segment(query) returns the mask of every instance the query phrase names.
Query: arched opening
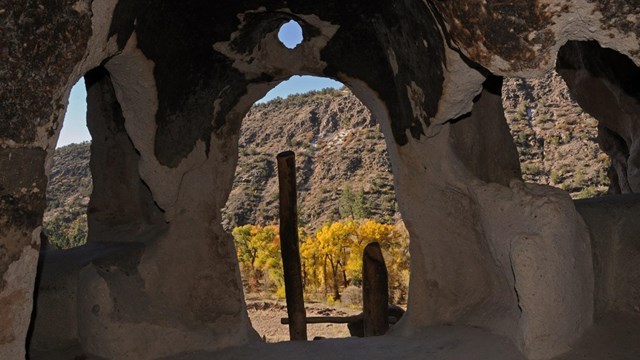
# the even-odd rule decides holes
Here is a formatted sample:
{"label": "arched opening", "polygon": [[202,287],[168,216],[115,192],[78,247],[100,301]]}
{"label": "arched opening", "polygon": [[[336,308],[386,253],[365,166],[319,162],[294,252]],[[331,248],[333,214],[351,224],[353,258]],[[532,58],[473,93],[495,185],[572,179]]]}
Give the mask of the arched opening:
{"label": "arched opening", "polygon": [[[139,274],[129,268],[127,264],[139,262],[142,249],[165,224],[162,211],[155,203],[149,189],[141,179],[138,170],[139,155],[126,132],[124,115],[116,96],[110,73],[104,68],[100,67],[87,72],[81,82],[87,92],[77,91],[82,98],[86,98],[86,125],[91,133],[92,141],[64,146],[57,149],[64,157],[58,161],[59,170],[54,166],[49,185],[54,187],[51,196],[62,197],[56,192],[62,190],[82,192],[82,199],[78,200],[77,211],[83,214],[84,237],[76,242],[70,242],[70,246],[59,246],[55,241],[51,241],[53,246],[43,246],[40,253],[32,319],[28,343],[28,351],[33,358],[59,353],[63,357],[81,357],[84,337],[83,330],[89,316],[96,317],[99,311],[98,305],[93,312],[81,310],[82,301],[90,298],[92,294],[82,287],[82,271],[87,269],[88,265],[109,263],[107,272],[125,271],[128,278],[120,283],[139,280]],[[87,175],[79,185],[74,182],[79,173]],[[72,122],[63,125],[71,129],[82,125]],[[76,201],[79,195],[71,195],[66,202]]]}
{"label": "arched opening", "polygon": [[596,41],[570,41],[560,49],[556,69],[567,83],[574,97],[581,106],[598,121],[598,144],[611,158],[611,167],[609,174],[611,181],[610,192],[614,194],[639,192],[638,181],[636,141],[634,136],[640,104],[640,68],[628,57],[614,50],[601,47]]}
{"label": "arched opening", "polygon": [[[640,68],[628,57],[612,49],[604,48],[594,41],[570,41],[559,50],[556,69],[566,82],[572,95],[584,110],[598,120],[598,142],[600,148],[612,158],[608,173],[610,185],[609,192],[618,195],[575,201],[576,206],[589,228],[592,238],[595,284],[594,298],[596,319],[606,324],[609,319],[614,319],[615,330],[630,327],[636,327],[640,320],[637,316],[637,308],[633,304],[637,302],[637,292],[640,273],[634,265],[640,261],[640,253],[637,246],[637,232],[636,225],[640,207],[638,170],[638,117],[640,113]],[[594,338],[587,337],[582,345],[587,349],[593,349]],[[616,319],[616,313],[625,313],[625,320]]]}
{"label": "arched opening", "polygon": [[524,79],[518,78],[506,78],[503,87],[502,96],[506,119],[518,150],[523,179],[528,182],[554,186],[569,192],[573,199],[589,198],[606,195],[609,185],[608,170],[611,164],[608,155],[598,146],[598,121],[582,109],[572,96],[565,82],[556,71],[551,71],[541,77]]}
{"label": "arched opening", "polygon": [[[565,193],[546,187],[567,201],[546,202],[548,193],[530,195],[524,190],[510,203],[521,184],[504,175],[503,187],[491,185],[501,167],[499,150],[511,142],[494,142],[481,131],[500,103],[482,96],[475,105],[466,97],[479,90],[481,64],[522,74],[547,65],[547,56],[563,38],[594,36],[627,51],[636,51],[631,18],[618,6],[596,5],[563,7],[490,3],[486,6],[437,2],[351,3],[271,2],[258,9],[255,2],[197,2],[189,5],[171,1],[153,9],[123,1],[111,6],[51,6],[49,28],[28,16],[42,13],[31,1],[26,8],[7,9],[8,18],[20,26],[9,27],[9,64],[16,76],[7,83],[24,109],[35,103],[46,112],[70,72],[100,62],[125,65],[118,86],[135,85],[125,107],[134,103],[148,112],[130,112],[127,121],[144,121],[146,126],[137,128],[135,140],[142,152],[144,177],[170,186],[154,186],[154,195],[170,194],[163,199],[174,221],[170,234],[157,237],[162,246],[147,249],[142,263],[130,256],[107,262],[97,254],[87,266],[85,288],[94,285],[76,315],[86,316],[90,345],[82,348],[103,358],[195,357],[237,345],[249,358],[262,353],[265,358],[282,358],[272,350],[318,358],[340,351],[339,357],[430,356],[443,358],[461,356],[481,358],[552,358],[570,347],[590,323],[592,298],[593,272],[583,271],[590,248],[583,224]],[[244,104],[238,103],[292,72],[323,73],[372,88],[394,119],[384,124],[398,136],[397,147],[389,147],[402,175],[402,202],[416,236],[414,297],[416,306],[403,334],[364,341],[323,342],[320,346],[244,346],[254,338],[247,336],[245,311],[238,295],[239,280],[231,239],[222,235],[219,211],[228,195],[237,155],[237,134],[227,121],[234,122]],[[6,245],[18,238],[31,258],[18,263],[20,246],[0,265],[16,267],[11,278],[2,311],[24,320],[24,309],[30,306],[29,290],[20,285],[34,273],[29,270],[35,258],[28,234],[37,229],[39,221],[15,212],[26,223],[1,229],[19,230],[3,238]],[[487,331],[493,316],[504,309],[496,305],[467,322],[468,313],[493,300],[475,295],[501,285],[490,274],[504,271],[505,282],[510,308],[522,318],[521,326],[498,324],[503,333]],[[306,42],[291,52],[274,41],[274,32],[287,12],[304,23]],[[8,129],[17,131],[6,144],[44,153],[33,139],[18,132],[45,129],[27,112]],[[450,142],[475,132],[489,141],[468,141],[470,153],[479,148],[488,160],[463,169]],[[109,226],[126,234],[130,224],[121,222],[129,208],[109,208],[104,198],[109,217],[102,217],[107,240]],[[615,296],[605,305],[631,314],[637,298]],[[68,36],[46,36],[51,28],[68,28]],[[616,273],[619,279],[634,279],[632,266]],[[605,264],[637,264],[632,257]],[[516,222],[506,222],[509,212],[522,215]],[[456,124],[462,128],[454,139],[448,137]],[[15,195],[16,203],[28,203],[29,197]],[[42,215],[40,203],[35,205],[33,218]],[[584,284],[582,293],[565,285]],[[624,281],[612,287],[638,288]],[[629,153],[635,151],[625,137],[621,136]],[[480,124],[463,129],[470,118]],[[39,156],[30,169],[43,167]],[[634,247],[609,247],[618,253]],[[632,342],[624,330],[620,342]],[[28,179],[32,178],[15,172],[8,175]],[[633,172],[626,166],[627,185]],[[221,53],[224,42],[233,51]],[[3,170],[20,164],[14,159]],[[475,111],[458,119],[471,106]],[[414,137],[402,139],[408,129]],[[571,8],[582,17],[577,22]],[[488,274],[473,275],[479,268]],[[200,185],[210,191],[192,190]],[[456,253],[473,248],[462,257]],[[630,155],[623,163],[634,163]],[[164,135],[168,141],[154,141]]]}
{"label": "arched opening", "polygon": [[43,220],[43,237],[45,246],[51,246],[61,249],[67,249],[80,246],[86,243],[88,233],[87,216],[87,208],[92,190],[92,180],[90,166],[90,145],[91,137],[87,128],[86,117],[87,108],[85,82],[83,77],[71,89],[69,101],[53,159],[53,163],[47,188],[47,206]]}
{"label": "arched opening", "polygon": [[[223,214],[223,227],[235,237],[248,312],[254,328],[268,342],[289,340],[287,326],[280,324],[280,318],[287,317],[278,236],[278,186],[276,156],[280,151],[291,150],[296,153],[300,247],[307,316],[352,316],[362,312],[362,251],[367,243],[377,241],[381,244],[389,275],[389,294],[391,302],[406,308],[409,275],[408,260],[408,236],[396,205],[393,176],[384,138],[376,119],[348,88],[335,80],[306,76],[294,76],[273,89],[253,106],[243,119],[239,143],[239,158],[232,189]],[[317,337],[330,338],[351,336],[347,324],[321,324],[307,325],[309,339]]]}
{"label": "arched opening", "polygon": [[[612,49],[604,48],[594,41],[570,41],[559,50],[555,69],[539,79],[506,79],[503,91],[503,100],[507,119],[520,154],[524,180],[560,187],[571,194],[575,208],[588,229],[593,278],[594,327],[599,333],[635,332],[640,322],[636,308],[629,304],[636,303],[639,273],[631,264],[638,264],[640,253],[637,249],[637,218],[640,214],[640,199],[637,195],[637,132],[640,107],[640,68],[628,57]],[[599,335],[593,332],[586,335],[566,358],[585,356],[605,357],[610,349],[625,346],[615,342],[603,346]]]}
{"label": "arched opening", "polygon": [[58,148],[66,146],[70,144],[77,144],[91,141],[91,135],[87,127],[86,113],[87,111],[87,97],[86,86],[84,77],[81,77],[71,89],[65,115],[56,146]]}

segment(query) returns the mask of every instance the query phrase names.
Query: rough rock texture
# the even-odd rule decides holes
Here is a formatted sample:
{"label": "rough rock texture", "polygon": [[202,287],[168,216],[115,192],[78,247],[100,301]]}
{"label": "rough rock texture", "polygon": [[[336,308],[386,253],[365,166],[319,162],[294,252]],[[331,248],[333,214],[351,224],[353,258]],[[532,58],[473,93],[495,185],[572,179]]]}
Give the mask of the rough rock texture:
{"label": "rough rock texture", "polygon": [[[157,233],[146,232],[119,251],[98,251],[119,248],[116,227],[110,240],[104,227],[99,241],[89,240],[87,257],[69,274],[78,285],[68,307],[77,311],[78,346],[87,354],[118,359],[149,359],[199,351],[209,353],[259,341],[248,321],[232,239],[222,228],[220,210],[225,204],[233,182],[240,122],[250,105],[276,84],[294,74],[326,75],[344,82],[370,109],[382,127],[393,167],[399,207],[411,236],[411,277],[409,310],[391,334],[377,344],[409,344],[396,350],[400,357],[466,358],[551,359],[570,349],[593,326],[593,287],[600,288],[592,266],[593,249],[584,223],[567,196],[558,190],[523,185],[519,177],[516,152],[503,117],[497,76],[538,76],[551,69],[560,47],[570,40],[593,40],[640,65],[636,1],[613,0],[604,5],[593,0],[535,1],[522,4],[500,1],[270,1],[237,1],[83,0],[0,5],[3,62],[0,68],[0,215],[0,230],[2,285],[0,289],[0,359],[23,356],[31,306],[46,176],[70,85],[99,65],[106,69],[124,120],[124,129],[137,153],[138,174],[158,208],[148,217],[151,206],[135,175],[134,154],[130,151],[114,169],[127,169],[126,190],[138,194],[124,209],[140,209]],[[301,23],[305,41],[289,51],[276,40],[277,27],[292,18]],[[274,347],[250,346],[230,351],[229,357],[304,352],[307,343]],[[342,355],[362,352],[357,341],[324,343]],[[407,340],[429,330],[440,331],[442,343]],[[122,126],[100,145],[105,153],[124,136]],[[582,59],[575,53],[561,51],[559,66]],[[113,97],[103,90],[95,100],[114,107]],[[110,122],[119,116],[97,111],[90,114]],[[627,170],[629,188],[635,189],[635,166]],[[636,147],[629,146],[629,163],[635,164]],[[48,338],[39,338],[32,344],[54,344]],[[613,68],[616,60],[606,55],[602,60]],[[114,191],[117,199],[123,194],[106,185],[100,191]],[[607,99],[606,87],[592,87]],[[586,76],[598,85],[605,77]],[[467,331],[469,325],[484,328]]]}
{"label": "rough rock texture", "polygon": [[[476,189],[481,208],[482,223],[494,257],[503,267],[504,274],[510,287],[514,288],[517,301],[517,341],[531,358],[550,358],[554,355],[569,350],[569,345],[574,341],[593,323],[593,273],[588,232],[567,194],[559,190],[535,184],[523,184],[515,179],[508,190],[491,184]],[[514,312],[511,306],[509,313]]]}
{"label": "rough rock texture", "polygon": [[588,226],[591,234],[595,281],[596,286],[594,295],[595,305],[595,316],[600,317],[609,312],[626,312],[636,314],[640,313],[640,306],[637,301],[640,295],[640,273],[635,265],[640,258],[640,252],[636,235],[638,230],[637,214],[640,210],[638,201],[640,197],[635,194],[631,196],[615,196],[598,199],[587,199],[576,202],[576,208],[581,214]]}
{"label": "rough rock texture", "polygon": [[[532,358],[548,358],[569,349],[569,344],[591,324],[593,283],[587,231],[574,209],[569,197],[561,192],[548,187],[534,185],[526,186],[521,183],[515,146],[509,146],[510,134],[503,114],[501,98],[499,94],[500,80],[490,79],[485,84],[485,89],[477,99],[469,119],[456,122],[452,127],[453,148],[462,149],[469,144],[474,144],[473,151],[460,157],[470,162],[466,167],[489,185],[468,184],[466,190],[480,209],[469,206],[472,216],[479,218],[478,225],[487,244],[480,244],[479,258],[492,258],[501,271],[489,279],[493,290],[482,305],[464,315],[474,321],[497,326],[494,330],[507,336],[514,336],[514,341]],[[463,141],[467,133],[480,134],[476,141]],[[491,164],[498,169],[491,169],[477,164]],[[490,260],[483,268],[491,269]],[[489,254],[482,248],[488,245]],[[503,313],[498,315],[496,309],[501,309]],[[569,263],[564,258],[573,258]],[[517,325],[506,325],[512,321]]]}
{"label": "rough rock texture", "polygon": [[449,31],[451,43],[462,51],[469,58],[495,73],[503,75],[509,74],[526,75],[543,72],[553,66],[557,52],[561,46],[569,40],[595,40],[605,47],[613,48],[626,55],[634,57],[637,65],[639,62],[640,48],[637,19],[639,8],[637,3],[623,0],[574,0],[570,1],[537,1],[516,3],[496,1],[469,1],[461,2],[433,1],[434,5],[439,11]]}
{"label": "rough rock texture", "polygon": [[[0,91],[0,101],[3,105],[2,128],[2,140],[25,145],[43,140],[44,137],[52,137],[61,126],[57,119],[63,114],[68,90],[64,85],[77,63],[81,61],[89,38],[92,34],[88,2],[72,0],[60,0],[53,6],[38,2],[23,2],[3,1],[0,5],[0,27],[3,31],[1,54],[3,62],[0,66],[0,81],[5,84]],[[43,94],[47,92],[47,96],[33,96],[38,93]],[[24,119],[29,119],[27,124]]]}
{"label": "rough rock texture", "polygon": [[87,121],[92,138],[91,151],[91,173],[93,177],[93,189],[87,211],[90,231],[87,237],[93,241],[112,241],[115,237],[119,242],[134,241],[141,241],[145,232],[149,231],[155,225],[162,225],[164,221],[161,210],[154,204],[152,196],[147,187],[140,178],[138,171],[139,156],[126,132],[121,108],[116,99],[114,90],[106,70],[100,67],[89,71],[85,76],[87,83],[87,101],[92,107],[87,109],[88,116]]}
{"label": "rough rock texture", "polygon": [[43,165],[46,152],[39,148],[23,149],[0,148],[0,184],[0,320],[3,325],[0,329],[0,358],[17,358],[24,357],[24,340],[29,326],[37,260],[40,227],[45,204],[46,178]]}
{"label": "rough rock texture", "polygon": [[[383,136],[370,112],[347,88],[322,90],[275,99],[267,103],[254,105],[243,119],[239,142],[239,156],[232,190],[222,215],[222,226],[229,232],[234,225],[277,223],[277,183],[274,159],[276,154],[286,149],[296,151],[298,161],[299,222],[313,228],[341,216],[340,209],[345,188],[350,187],[354,193],[363,192],[363,202],[370,218],[385,222],[398,218],[391,166]],[[506,119],[518,150],[523,181],[556,186],[571,193],[572,198],[587,198],[606,194],[609,182],[607,171],[610,163],[608,155],[601,150],[596,140],[598,135],[597,120],[585,112],[572,98],[565,82],[554,70],[539,78],[507,78],[502,87],[502,100]],[[86,229],[86,213],[92,189],[89,161],[91,156],[90,142],[56,148],[47,191],[47,209],[44,216],[43,229],[50,242],[67,249],[77,237],[78,229]],[[101,196],[116,205],[106,218],[139,219],[140,209],[134,208],[123,211],[118,208],[127,205],[141,206],[141,203],[122,203],[122,198],[134,198],[138,195],[120,190],[117,198],[114,191],[97,191],[92,199],[95,204]],[[117,187],[124,177],[140,184],[137,172],[137,156],[131,156],[126,169],[117,170],[118,176],[105,179],[115,179]],[[132,155],[131,143],[122,126],[112,126],[113,130],[122,132],[119,143]],[[491,130],[476,122],[476,129],[467,136],[491,137]],[[125,152],[116,147],[113,155],[105,158],[120,158]],[[103,136],[96,134],[96,141],[102,141]],[[105,171],[95,164],[94,171]]]}

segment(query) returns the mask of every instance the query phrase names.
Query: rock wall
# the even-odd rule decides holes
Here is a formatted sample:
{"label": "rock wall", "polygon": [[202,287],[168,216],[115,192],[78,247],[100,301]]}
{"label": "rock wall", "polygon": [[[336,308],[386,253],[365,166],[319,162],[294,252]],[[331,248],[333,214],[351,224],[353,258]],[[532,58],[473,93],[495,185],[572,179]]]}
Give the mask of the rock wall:
{"label": "rock wall", "polygon": [[[638,7],[621,0],[602,2],[587,0],[531,2],[513,4],[500,1],[379,1],[213,2],[202,0],[185,2],[96,0],[92,1],[29,2],[16,7],[0,5],[4,35],[0,81],[0,198],[0,271],[0,319],[4,325],[0,338],[0,358],[22,358],[31,310],[46,176],[71,84],[94,68],[104,67],[114,92],[90,90],[90,118],[95,127],[117,125],[114,131],[97,130],[106,140],[97,142],[93,160],[97,188],[91,199],[97,210],[89,216],[93,238],[85,248],[48,257],[75,265],[65,270],[65,287],[75,294],[61,309],[77,310],[77,339],[67,335],[86,354],[119,359],[147,359],[194,351],[211,351],[259,341],[248,323],[232,238],[221,228],[221,211],[232,186],[240,122],[250,105],[278,83],[295,74],[324,75],[344,82],[372,111],[382,126],[392,163],[399,206],[411,236],[411,280],[409,310],[393,332],[409,338],[434,325],[476,326],[499,335],[517,348],[510,358],[550,359],[568,350],[593,324],[593,294],[608,278],[593,275],[592,246],[587,228],[566,193],[552,188],[521,183],[515,148],[504,119],[498,76],[537,76],[551,68],[562,45],[569,40],[594,40],[640,64],[637,17]],[[276,39],[278,27],[292,18],[302,25],[304,42],[290,51]],[[45,319],[36,314],[34,335],[49,334],[32,341],[33,352],[55,344]],[[129,214],[124,246],[121,242],[119,209]],[[124,187],[114,186],[109,170],[125,170]],[[56,278],[42,276],[38,289],[49,289]],[[45,255],[41,271],[57,272]],[[39,308],[47,308],[46,297],[56,297],[55,291],[38,299]],[[115,114],[100,108],[100,102],[115,110]],[[109,155],[124,150],[119,160]]]}
{"label": "rock wall", "polygon": [[139,156],[125,129],[125,120],[108,73],[102,66],[88,72],[85,76],[87,83],[87,101],[92,107],[87,110],[87,124],[92,138],[90,167],[93,178],[93,191],[87,211],[90,231],[88,238],[92,241],[112,241],[116,238],[118,242],[143,241],[145,234],[163,226],[164,220],[161,210],[157,207],[148,188],[141,179],[138,170]]}
{"label": "rock wall", "polygon": [[81,61],[86,48],[86,43],[92,32],[89,14],[83,6],[74,6],[75,1],[61,1],[51,10],[37,3],[1,3],[2,12],[1,19],[2,37],[0,73],[0,102],[2,106],[0,112],[0,295],[0,358],[12,359],[25,358],[25,340],[31,317],[35,276],[40,240],[40,225],[45,202],[47,149],[55,140],[56,131],[60,127],[59,118],[64,112],[64,106],[70,85],[68,81],[74,66]]}
{"label": "rock wall", "polygon": [[640,252],[637,245],[636,235],[638,230],[637,216],[638,212],[638,194],[629,196],[613,196],[605,198],[587,199],[576,202],[576,208],[585,220],[591,234],[595,281],[596,285],[594,296],[595,304],[595,317],[601,317],[610,312],[637,314],[640,310],[637,301],[640,291],[639,283],[640,275],[635,265],[640,257]]}

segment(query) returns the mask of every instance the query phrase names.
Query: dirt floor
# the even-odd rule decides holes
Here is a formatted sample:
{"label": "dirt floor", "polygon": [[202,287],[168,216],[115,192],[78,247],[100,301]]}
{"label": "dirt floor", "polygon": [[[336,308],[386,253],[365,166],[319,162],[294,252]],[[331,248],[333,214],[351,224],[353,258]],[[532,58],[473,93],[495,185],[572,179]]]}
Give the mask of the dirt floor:
{"label": "dirt floor", "polygon": [[[263,339],[270,343],[285,341],[289,341],[289,334],[288,325],[281,325],[280,320],[287,317],[286,304],[285,300],[267,300],[255,298],[249,298],[246,300],[249,317],[253,326]],[[340,338],[351,337],[346,324],[307,324],[308,339],[311,340],[316,337],[331,338]],[[323,303],[311,303],[307,302],[305,305],[307,316],[345,316],[356,315],[362,310],[339,306],[333,307]]]}

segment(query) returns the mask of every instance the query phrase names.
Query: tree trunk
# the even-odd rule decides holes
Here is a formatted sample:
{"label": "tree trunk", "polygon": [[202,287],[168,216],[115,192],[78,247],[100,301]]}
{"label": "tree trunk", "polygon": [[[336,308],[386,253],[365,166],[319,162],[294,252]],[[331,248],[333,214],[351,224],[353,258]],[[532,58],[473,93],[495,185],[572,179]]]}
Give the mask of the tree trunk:
{"label": "tree trunk", "polygon": [[337,264],[336,264],[330,259],[333,281],[333,300],[335,301],[340,299],[339,287],[338,274]]}
{"label": "tree trunk", "polygon": [[345,289],[348,285],[349,287],[349,283],[347,279],[346,270],[345,271],[344,266],[341,266],[343,278],[344,284]]}
{"label": "tree trunk", "polygon": [[326,300],[328,293],[327,269],[326,267],[327,259],[326,256],[323,262],[323,270],[324,288],[324,299]]}

